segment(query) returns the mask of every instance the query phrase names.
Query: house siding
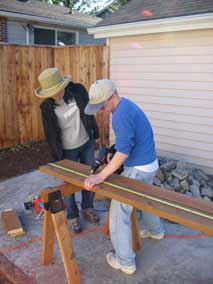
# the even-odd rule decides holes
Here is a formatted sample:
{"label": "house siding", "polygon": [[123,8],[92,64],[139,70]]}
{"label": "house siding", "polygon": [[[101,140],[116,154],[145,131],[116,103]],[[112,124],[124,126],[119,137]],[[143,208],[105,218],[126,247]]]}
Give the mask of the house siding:
{"label": "house siding", "polygon": [[[26,22],[15,21],[13,20],[8,20],[8,42],[11,43],[21,44],[25,45],[26,43],[26,29],[25,31]],[[90,44],[100,44],[105,43],[105,39],[94,39],[94,37],[86,32],[76,30],[76,32],[79,32],[79,38],[78,36],[79,42],[76,43],[79,44],[83,44],[81,45]],[[70,30],[71,29],[44,24],[32,24],[35,26],[42,26],[43,28],[52,29],[50,28],[59,29],[63,29],[69,32]],[[29,38],[29,44],[32,45],[34,44],[34,36],[32,31],[30,31]]]}
{"label": "house siding", "polygon": [[26,31],[24,27],[25,27],[26,23],[12,20],[8,20],[8,42],[11,43],[20,44],[25,45],[26,43]]}
{"label": "house siding", "polygon": [[[110,49],[110,77],[117,83],[119,94],[129,98],[139,105],[145,112],[150,120],[153,127],[158,155],[163,155],[171,158],[180,159],[204,169],[211,174],[213,169],[213,69],[213,29],[207,30],[189,31],[114,38],[109,39]],[[113,133],[111,137],[113,141]]]}
{"label": "house siding", "polygon": [[106,42],[105,39],[94,39],[94,36],[92,35],[90,35],[86,32],[79,32],[79,44],[85,45],[86,44],[104,44]]}
{"label": "house siding", "polygon": [[6,42],[8,41],[7,30],[7,19],[2,17],[0,17],[0,42]]}

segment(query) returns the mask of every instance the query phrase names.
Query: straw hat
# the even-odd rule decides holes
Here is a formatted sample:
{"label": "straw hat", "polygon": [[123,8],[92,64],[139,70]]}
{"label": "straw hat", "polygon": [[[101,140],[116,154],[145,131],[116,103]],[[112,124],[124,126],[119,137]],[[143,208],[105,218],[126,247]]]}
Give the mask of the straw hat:
{"label": "straw hat", "polygon": [[59,93],[68,85],[71,80],[71,76],[63,77],[60,72],[57,68],[48,68],[41,73],[38,78],[40,85],[41,86],[34,91],[34,92],[37,97],[44,98],[49,98]]}

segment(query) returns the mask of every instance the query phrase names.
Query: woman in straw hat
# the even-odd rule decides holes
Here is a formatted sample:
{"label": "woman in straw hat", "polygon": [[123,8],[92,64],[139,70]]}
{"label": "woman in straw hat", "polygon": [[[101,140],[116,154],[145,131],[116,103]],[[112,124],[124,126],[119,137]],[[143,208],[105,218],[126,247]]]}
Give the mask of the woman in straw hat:
{"label": "woman in straw hat", "polygon": [[[84,109],[89,100],[87,91],[83,85],[78,83],[73,83],[71,80],[71,76],[63,77],[57,68],[48,68],[41,73],[38,78],[40,85],[40,87],[35,90],[35,95],[45,100],[40,104],[43,124],[45,135],[53,157],[55,161],[64,159],[68,159],[89,165],[93,164],[94,160],[95,142],[98,143],[99,139],[98,129],[94,115],[84,115]],[[94,194],[85,190],[82,190],[82,197],[81,212],[88,221],[94,223],[100,221],[94,210],[93,203]],[[65,200],[67,207],[67,218],[72,220],[71,221],[73,232],[78,233],[82,231],[79,221],[79,211],[75,199],[75,195],[73,194],[65,198]]]}

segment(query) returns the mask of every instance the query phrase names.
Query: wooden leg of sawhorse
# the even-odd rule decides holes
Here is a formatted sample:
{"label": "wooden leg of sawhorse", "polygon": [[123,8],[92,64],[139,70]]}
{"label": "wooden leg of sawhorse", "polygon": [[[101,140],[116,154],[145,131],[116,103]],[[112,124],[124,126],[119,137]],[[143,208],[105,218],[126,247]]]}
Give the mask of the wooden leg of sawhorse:
{"label": "wooden leg of sawhorse", "polygon": [[41,261],[42,265],[48,265],[52,263],[54,248],[54,243],[55,235],[54,228],[50,212],[46,210],[44,210],[43,228],[42,243],[42,252]]}
{"label": "wooden leg of sawhorse", "polygon": [[71,237],[67,224],[65,213],[64,211],[60,211],[60,212],[53,214],[51,214],[54,227],[59,246],[67,278],[67,284],[80,284],[80,274],[79,274],[77,262],[74,254]]}
{"label": "wooden leg of sawhorse", "polygon": [[45,211],[43,227],[42,250],[42,264],[47,265],[52,262],[54,245],[54,235],[56,234],[57,239],[62,258],[64,266],[67,279],[67,284],[80,284],[80,275],[78,269],[78,267],[73,250],[72,241],[70,233],[68,227],[66,219],[65,212],[61,211],[54,214],[52,214],[48,211]]}
{"label": "wooden leg of sawhorse", "polygon": [[139,231],[139,227],[137,213],[137,209],[133,208],[133,211],[131,216],[132,224],[132,235],[133,249],[135,252],[141,249],[141,241]]}
{"label": "wooden leg of sawhorse", "polygon": [[[134,207],[131,215],[132,225],[132,241],[133,249],[135,252],[141,248],[141,240],[139,234],[139,228],[137,215],[137,211]],[[104,234],[107,235],[109,234],[109,224],[110,208],[106,218],[106,222],[103,231]]]}

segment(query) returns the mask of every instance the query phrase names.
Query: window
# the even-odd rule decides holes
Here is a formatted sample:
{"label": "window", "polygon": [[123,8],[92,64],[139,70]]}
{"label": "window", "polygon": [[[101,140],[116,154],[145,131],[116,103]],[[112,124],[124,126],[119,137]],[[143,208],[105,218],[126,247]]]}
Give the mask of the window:
{"label": "window", "polygon": [[76,40],[75,41],[76,37],[75,33],[71,33],[67,32],[57,31],[57,45],[70,45],[75,44]]}
{"label": "window", "polygon": [[55,44],[63,46],[64,45],[71,45],[76,43],[76,33],[72,32],[68,32],[59,30],[55,30],[40,28],[34,28],[34,44],[43,45],[57,45]]}
{"label": "window", "polygon": [[55,32],[54,30],[50,30],[46,29],[35,28],[34,31],[34,42],[35,44],[46,45],[55,45]]}

